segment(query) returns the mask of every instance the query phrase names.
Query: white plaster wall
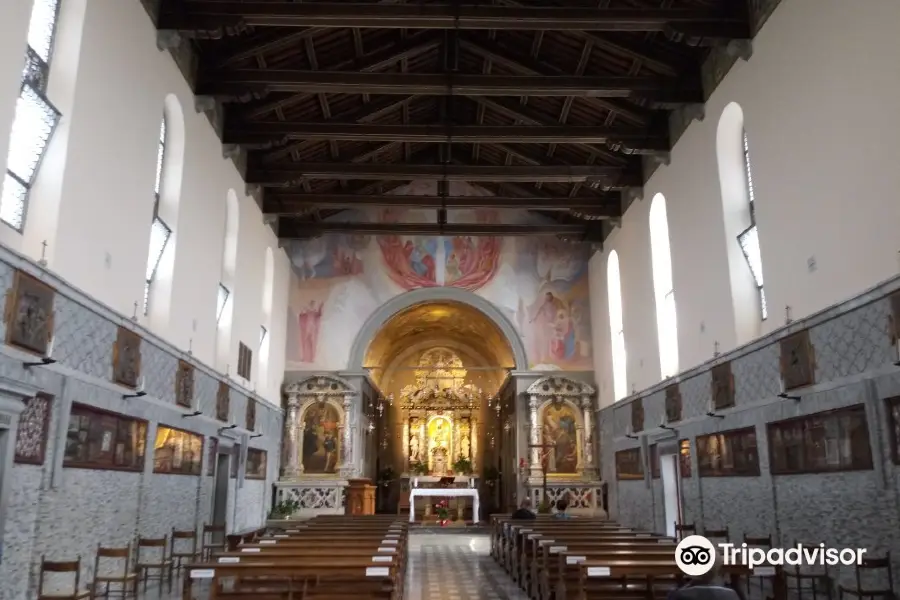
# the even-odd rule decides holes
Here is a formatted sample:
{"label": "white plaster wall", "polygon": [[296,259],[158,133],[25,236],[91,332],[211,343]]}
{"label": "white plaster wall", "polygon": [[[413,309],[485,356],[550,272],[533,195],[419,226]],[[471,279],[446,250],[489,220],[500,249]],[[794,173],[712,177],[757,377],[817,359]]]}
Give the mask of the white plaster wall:
{"label": "white plaster wall", "polygon": [[[50,268],[74,285],[128,317],[134,313],[134,303],[142,301],[151,222],[158,133],[166,95],[175,94],[183,112],[185,142],[183,172],[177,214],[166,219],[174,230],[160,267],[161,282],[171,309],[144,322],[157,334],[209,365],[215,365],[216,296],[221,270],[226,192],[231,188],[237,191],[240,208],[238,259],[233,293],[234,317],[229,354],[232,375],[236,369],[238,341],[243,341],[258,357],[266,247],[273,247],[275,262],[275,290],[270,331],[271,345],[268,373],[260,373],[258,360],[249,386],[279,404],[278,387],[284,367],[284,342],[289,263],[270,228],[263,225],[261,213],[254,200],[243,194],[244,184],[231,161],[222,157],[221,145],[205,115],[195,112],[193,96],[170,54],[157,50],[156,33],[148,15],[137,0],[66,0],[62,5],[48,96],[64,116],[51,143],[31,196],[24,236],[0,226],[0,242],[37,259],[45,239]],[[0,132],[10,129],[24,58],[25,36],[31,1],[2,2],[0,19]],[[0,136],[0,155],[6,157],[7,133]]]}
{"label": "white plaster wall", "polygon": [[[726,235],[716,159],[716,134],[720,114],[730,101],[741,104],[749,137],[763,262],[770,318],[760,326],[761,335],[782,327],[787,304],[795,320],[841,301],[897,273],[900,268],[896,230],[900,224],[898,152],[893,141],[900,131],[900,117],[894,103],[900,92],[900,73],[895,64],[900,52],[900,39],[893,34],[893,25],[900,21],[900,4],[892,0],[866,0],[865,10],[842,0],[783,0],[755,40],[752,59],[738,62],[707,103],[705,120],[691,124],[674,149],[670,165],[659,169],[644,188],[644,200],[634,203],[591,264],[595,360],[602,406],[613,402],[609,323],[606,306],[606,261],[609,252],[617,249],[621,265],[629,392],[660,382],[648,223],[650,200],[660,191],[667,199],[682,371],[710,359],[717,340],[723,353],[737,346],[736,323],[746,332],[746,319],[736,319],[728,259],[735,237]],[[817,270],[809,273],[806,260],[815,256]]]}

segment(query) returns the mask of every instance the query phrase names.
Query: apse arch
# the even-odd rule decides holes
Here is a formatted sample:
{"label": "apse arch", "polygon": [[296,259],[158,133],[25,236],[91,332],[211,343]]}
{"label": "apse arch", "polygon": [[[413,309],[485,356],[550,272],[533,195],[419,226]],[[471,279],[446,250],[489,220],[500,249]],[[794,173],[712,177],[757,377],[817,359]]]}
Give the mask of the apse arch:
{"label": "apse arch", "polygon": [[348,361],[348,370],[358,373],[364,369],[367,352],[371,344],[384,326],[394,317],[405,310],[423,304],[448,302],[462,304],[474,309],[495,325],[509,346],[517,370],[527,370],[528,366],[527,354],[522,340],[512,323],[498,308],[485,299],[463,289],[447,287],[436,288],[432,287],[413,290],[399,295],[386,302],[367,319],[356,336],[350,350]]}

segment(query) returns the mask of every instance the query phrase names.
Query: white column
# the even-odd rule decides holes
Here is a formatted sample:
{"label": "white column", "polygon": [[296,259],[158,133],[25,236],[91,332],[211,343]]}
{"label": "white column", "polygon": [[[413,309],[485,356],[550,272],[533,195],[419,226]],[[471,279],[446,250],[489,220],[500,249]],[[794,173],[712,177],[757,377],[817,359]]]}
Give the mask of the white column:
{"label": "white column", "polygon": [[586,473],[592,473],[594,469],[593,460],[593,449],[594,437],[592,416],[593,404],[589,395],[584,395],[582,399],[583,418],[584,422],[583,468]]}
{"label": "white column", "polygon": [[300,458],[300,432],[299,413],[298,398],[293,395],[288,398],[288,406],[285,443],[287,458],[287,464],[284,471],[284,477],[298,477],[302,472],[302,468]]}
{"label": "white column", "polygon": [[340,469],[342,477],[350,477],[353,471],[354,459],[353,429],[351,426],[351,417],[352,393],[346,393],[343,400],[344,420],[343,438],[344,458],[344,462]]}
{"label": "white column", "polygon": [[540,448],[534,447],[541,443],[540,429],[538,421],[537,406],[537,397],[533,395],[529,398],[530,431],[529,444],[533,446],[530,450],[530,468],[532,476],[541,476]]}

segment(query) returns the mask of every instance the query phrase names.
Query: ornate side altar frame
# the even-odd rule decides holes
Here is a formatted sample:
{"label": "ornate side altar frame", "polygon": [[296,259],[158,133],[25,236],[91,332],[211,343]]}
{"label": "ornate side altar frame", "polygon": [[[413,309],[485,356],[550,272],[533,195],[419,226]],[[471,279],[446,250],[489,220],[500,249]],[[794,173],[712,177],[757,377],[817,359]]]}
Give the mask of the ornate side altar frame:
{"label": "ornate side altar frame", "polygon": [[529,432],[528,447],[529,459],[526,468],[522,469],[523,483],[536,507],[543,499],[542,444],[542,426],[544,413],[550,406],[564,404],[569,406],[576,418],[576,451],[577,461],[575,473],[547,473],[547,500],[554,502],[566,496],[574,512],[596,514],[603,510],[601,493],[602,483],[594,464],[593,435],[594,387],[559,375],[550,375],[535,381],[526,391],[529,409]]}
{"label": "ornate side altar frame", "polygon": [[[357,476],[360,470],[355,446],[356,420],[353,401],[359,392],[348,382],[334,375],[318,375],[285,386],[284,392],[287,397],[287,417],[285,421],[284,451],[285,465],[281,479],[276,484],[276,501],[296,500],[301,506],[295,516],[302,517],[344,513],[348,480]],[[334,474],[305,474],[301,454],[303,446],[304,418],[308,409],[317,404],[329,404],[335,408],[339,417],[340,447],[338,472]]]}

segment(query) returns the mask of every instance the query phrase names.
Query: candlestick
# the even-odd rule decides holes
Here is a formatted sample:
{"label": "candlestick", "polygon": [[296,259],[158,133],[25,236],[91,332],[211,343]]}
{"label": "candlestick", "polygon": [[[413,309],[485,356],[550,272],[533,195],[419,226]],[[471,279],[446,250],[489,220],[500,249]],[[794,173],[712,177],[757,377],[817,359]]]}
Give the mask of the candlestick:
{"label": "candlestick", "polygon": [[53,349],[55,341],[55,336],[51,337],[48,343],[46,351],[46,357],[50,358],[52,357]]}

